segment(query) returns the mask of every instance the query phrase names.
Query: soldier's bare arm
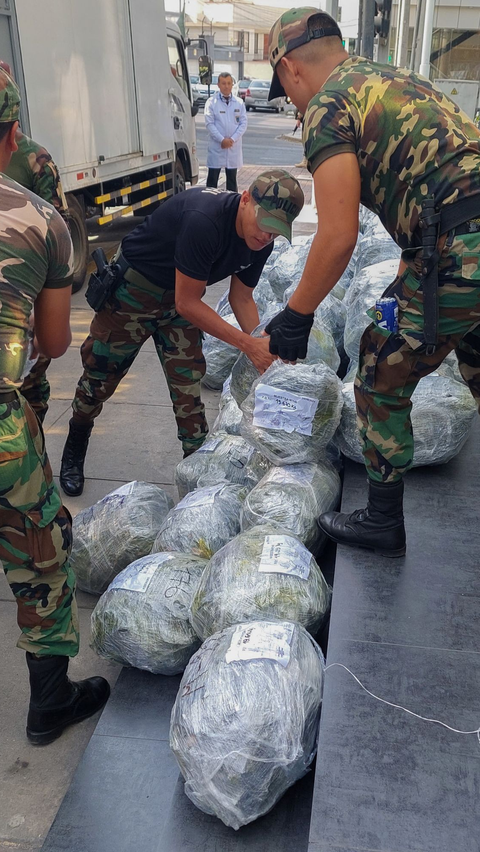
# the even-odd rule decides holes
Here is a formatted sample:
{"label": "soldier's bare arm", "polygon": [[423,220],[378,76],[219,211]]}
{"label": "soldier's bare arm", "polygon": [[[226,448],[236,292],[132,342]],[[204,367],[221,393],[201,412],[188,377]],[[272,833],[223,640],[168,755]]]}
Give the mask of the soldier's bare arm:
{"label": "soldier's bare arm", "polygon": [[316,170],[313,177],[316,203],[318,212],[318,228],[310,250],[303,274],[298,286],[289,301],[289,307],[302,314],[309,314],[313,312],[338,281],[349,261],[357,240],[360,197],[360,174],[356,155],[351,153],[341,153],[325,160]]}
{"label": "soldier's bare arm", "polygon": [[234,274],[231,279],[229,294],[229,301],[236,318],[241,328],[245,333],[250,334],[259,324],[259,316],[257,307],[253,298],[253,288],[246,285]]}
{"label": "soldier's bare arm", "polygon": [[176,309],[179,314],[201,330],[219,339],[236,347],[245,353],[259,371],[264,372],[274,360],[268,349],[268,339],[253,338],[243,331],[234,328],[224,321],[215,311],[202,301],[202,297],[205,291],[206,281],[199,281],[183,274],[176,269],[175,298]]}
{"label": "soldier's bare arm", "polygon": [[60,289],[43,288],[35,302],[34,318],[35,332],[35,347],[39,353],[49,358],[57,358],[64,354],[71,342],[70,317],[71,285]]}

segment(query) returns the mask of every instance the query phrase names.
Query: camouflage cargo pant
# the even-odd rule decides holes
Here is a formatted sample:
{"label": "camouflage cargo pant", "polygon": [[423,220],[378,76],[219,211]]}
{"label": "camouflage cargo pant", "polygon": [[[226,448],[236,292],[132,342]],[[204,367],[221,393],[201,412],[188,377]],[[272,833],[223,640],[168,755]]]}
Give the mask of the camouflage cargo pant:
{"label": "camouflage cargo pant", "polygon": [[51,361],[52,360],[40,355],[38,360],[30,372],[24,380],[20,391],[27,400],[29,404],[42,423],[44,421],[48,408],[48,403],[50,395],[50,385],[46,375],[46,371]]}
{"label": "camouflage cargo pant", "polygon": [[423,338],[423,295],[419,275],[410,267],[390,285],[384,295],[395,297],[398,303],[399,331],[394,334],[371,323],[361,339],[359,367],[355,382],[357,417],[362,440],[365,463],[369,477],[376,482],[394,482],[399,480],[412,464],[414,447],[411,423],[411,397],[420,379],[434,371],[451,351],[455,350],[461,374],[480,407],[480,232],[460,236],[449,234],[439,267],[439,323],[438,344],[434,354],[427,354]]}
{"label": "camouflage cargo pant", "polygon": [[45,448],[43,433],[35,415],[20,394],[11,402],[2,403],[0,394],[0,560],[13,593],[16,597],[18,610],[17,618],[21,633],[17,646],[38,655],[76,656],[79,645],[77,608],[75,598],[75,579],[68,560],[71,547],[71,519],[62,502],[55,484]]}
{"label": "camouflage cargo pant", "polygon": [[200,331],[176,313],[174,292],[150,285],[146,290],[146,282],[141,284],[123,280],[113,298],[93,319],[89,335],[81,347],[81,353],[84,372],[78,383],[72,407],[74,421],[84,424],[90,423],[100,414],[104,402],[110,398],[133,363],[141,347],[149,337],[153,337],[157,353],[166,377],[178,429],[178,437],[186,454],[201,447],[208,432],[204,406],[200,394],[200,383],[206,368],[202,347],[202,336]]}

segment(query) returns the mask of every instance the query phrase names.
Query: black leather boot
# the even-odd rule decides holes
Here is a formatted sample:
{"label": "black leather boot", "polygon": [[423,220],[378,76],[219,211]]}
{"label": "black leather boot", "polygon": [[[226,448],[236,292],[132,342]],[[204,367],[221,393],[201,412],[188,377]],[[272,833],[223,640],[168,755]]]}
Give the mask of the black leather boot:
{"label": "black leather boot", "polygon": [[403,495],[404,485],[403,480],[393,483],[377,483],[369,480],[369,493],[367,507],[348,514],[336,512],[328,512],[321,515],[317,522],[321,530],[337,543],[371,549],[385,557],[399,557],[406,554],[406,542],[403,512]]}
{"label": "black leather boot", "polygon": [[61,461],[60,482],[62,488],[65,493],[71,496],[77,496],[82,494],[84,486],[84,463],[93,424],[85,425],[76,424],[72,418],[69,422],[69,433],[64,448]]}
{"label": "black leather boot", "polygon": [[29,741],[36,745],[46,745],[58,738],[66,727],[86,719],[102,709],[111,694],[108,682],[103,677],[94,677],[78,682],[72,682],[67,678],[68,656],[49,656],[38,658],[28,652],[26,656],[30,679],[31,694],[26,731]]}

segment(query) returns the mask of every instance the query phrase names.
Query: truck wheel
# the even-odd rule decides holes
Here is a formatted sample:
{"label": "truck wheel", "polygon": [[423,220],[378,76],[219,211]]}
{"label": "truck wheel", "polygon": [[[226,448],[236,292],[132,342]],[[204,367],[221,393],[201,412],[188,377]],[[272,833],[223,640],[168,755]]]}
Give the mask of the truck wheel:
{"label": "truck wheel", "polygon": [[174,183],[174,194],[178,194],[185,191],[186,186],[186,182],[184,168],[181,160],[177,157],[175,162]]}
{"label": "truck wheel", "polygon": [[84,211],[83,206],[72,192],[66,195],[68,206],[68,220],[74,252],[74,272],[72,289],[73,293],[79,292],[86,278],[89,253],[88,237]]}

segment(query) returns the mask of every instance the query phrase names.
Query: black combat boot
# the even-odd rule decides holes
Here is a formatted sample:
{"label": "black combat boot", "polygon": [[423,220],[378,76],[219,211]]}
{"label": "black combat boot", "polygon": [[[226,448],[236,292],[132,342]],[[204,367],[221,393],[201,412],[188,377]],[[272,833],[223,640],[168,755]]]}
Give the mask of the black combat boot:
{"label": "black combat boot", "polygon": [[60,481],[61,486],[64,492],[71,496],[77,496],[82,494],[84,486],[84,463],[93,424],[84,425],[80,425],[72,419],[69,422],[69,433],[64,448],[61,462]]}
{"label": "black combat boot", "polygon": [[72,682],[67,678],[68,656],[49,656],[38,658],[28,652],[26,656],[30,679],[31,694],[26,731],[29,741],[36,745],[46,745],[58,738],[66,727],[86,719],[102,709],[111,694],[108,682],[103,677],[94,677],[78,682]]}
{"label": "black combat boot", "polygon": [[348,514],[336,512],[328,512],[321,515],[317,522],[321,530],[337,543],[371,549],[387,557],[399,557],[406,554],[406,540],[403,513],[403,495],[404,485],[403,480],[393,483],[379,483],[369,480],[369,493],[367,507]]}

